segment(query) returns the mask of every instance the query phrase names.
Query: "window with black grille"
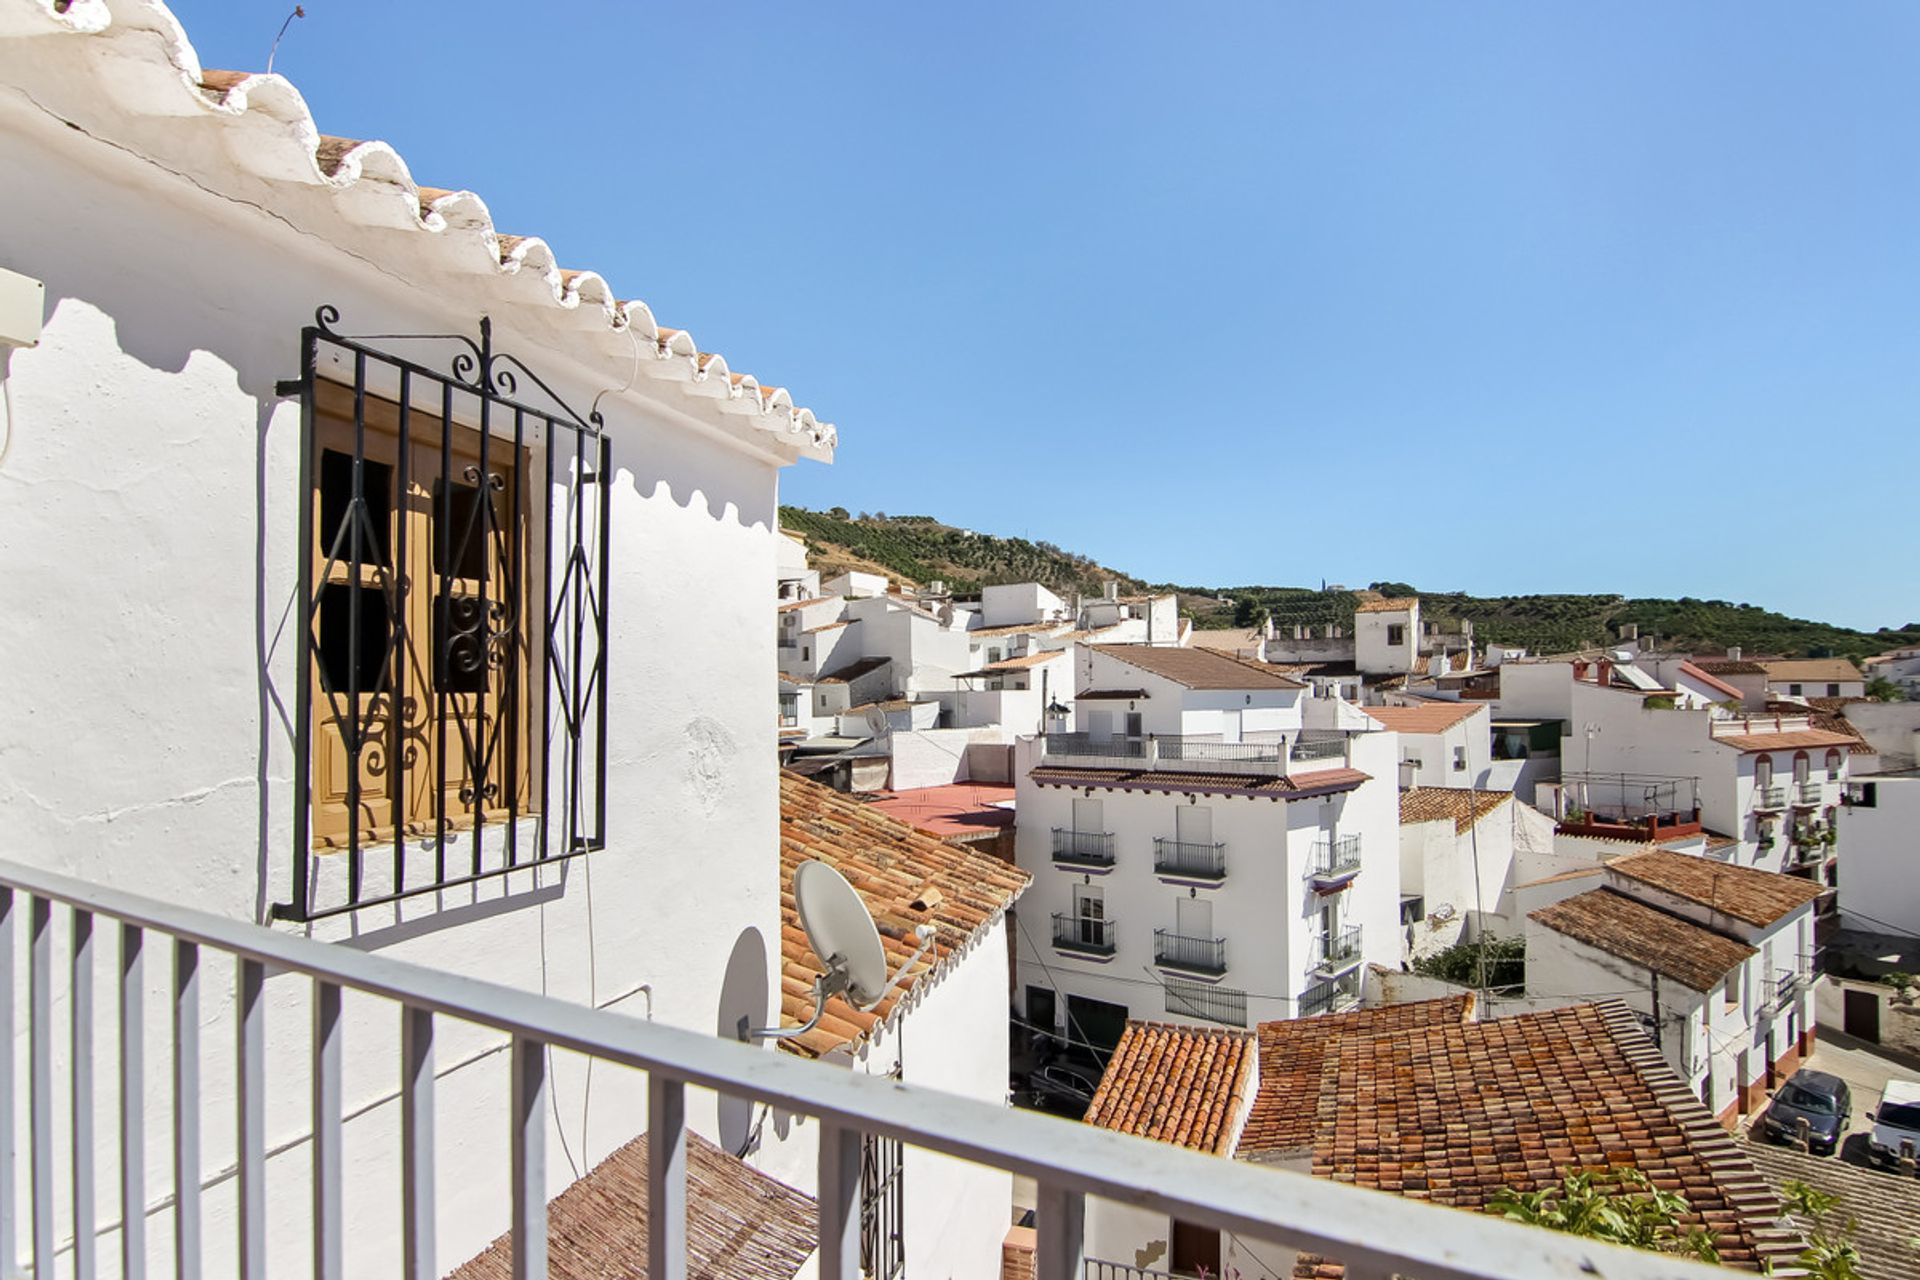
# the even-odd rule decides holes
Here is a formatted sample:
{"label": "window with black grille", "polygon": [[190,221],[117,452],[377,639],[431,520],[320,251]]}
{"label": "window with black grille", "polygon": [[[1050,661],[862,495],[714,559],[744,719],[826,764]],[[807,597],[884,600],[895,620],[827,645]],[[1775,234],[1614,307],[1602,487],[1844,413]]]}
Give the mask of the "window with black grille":
{"label": "window with black grille", "polygon": [[[421,335],[351,338],[333,331],[334,313],[325,308],[303,335],[302,378],[281,388],[302,398],[300,604],[293,891],[275,914],[303,921],[485,879],[599,848],[604,839],[609,447],[596,414],[581,418],[520,361],[493,351],[491,326],[483,319],[479,338]],[[386,343],[452,345],[444,371]]]}
{"label": "window with black grille", "polygon": [[903,1165],[903,1144],[898,1140],[865,1135],[862,1145],[861,1178],[861,1273],[870,1280],[896,1280],[904,1274]]}

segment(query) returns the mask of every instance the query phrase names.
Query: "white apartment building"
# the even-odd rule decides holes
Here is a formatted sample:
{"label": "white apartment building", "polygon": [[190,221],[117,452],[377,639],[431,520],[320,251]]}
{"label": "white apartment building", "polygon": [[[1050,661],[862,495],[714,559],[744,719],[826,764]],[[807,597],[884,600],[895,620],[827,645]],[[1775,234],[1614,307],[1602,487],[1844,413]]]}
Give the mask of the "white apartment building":
{"label": "white apartment building", "polygon": [[1845,814],[1846,860],[1839,883],[1838,908],[1843,926],[1869,934],[1920,937],[1920,767],[1864,776],[1849,782]]}
{"label": "white apartment building", "polygon": [[1304,729],[1300,683],[1211,651],[1144,646],[1094,647],[1083,653],[1073,730],[1022,742],[1017,763],[1017,860],[1036,879],[1018,914],[1019,1003],[1030,1025],[1111,1046],[1130,1015],[1238,1025],[1349,1006],[1358,998],[1360,966],[1401,960],[1394,734]]}
{"label": "white apartment building", "polygon": [[1424,956],[1500,928],[1497,918],[1513,871],[1517,843],[1539,834],[1521,824],[1540,815],[1516,802],[1510,792],[1417,786],[1399,793],[1400,911],[1406,957]]}
{"label": "white apartment building", "polygon": [[1863,679],[1884,678],[1901,690],[1909,700],[1920,699],[1920,646],[1907,646],[1894,649],[1866,659],[1862,663]]}
{"label": "white apartment building", "polygon": [[1759,662],[1766,674],[1766,687],[1770,694],[1792,698],[1864,697],[1866,676],[1850,660],[1843,658],[1820,659],[1770,659]]}
{"label": "white apartment building", "polygon": [[1400,753],[1399,785],[1403,788],[1422,787],[1449,788],[1494,787],[1492,770],[1491,710],[1486,703],[1429,701],[1408,705],[1366,706],[1365,714],[1399,735]]}
{"label": "white apartment building", "polygon": [[1756,1108],[1770,1088],[1786,1078],[1813,1047],[1814,903],[1820,889],[1807,880],[1663,850],[1651,850],[1611,859],[1598,879],[1568,880],[1569,896],[1531,912],[1526,921],[1528,996],[1620,1000],[1640,1015],[1664,1057],[1707,1107],[1729,1124]]}

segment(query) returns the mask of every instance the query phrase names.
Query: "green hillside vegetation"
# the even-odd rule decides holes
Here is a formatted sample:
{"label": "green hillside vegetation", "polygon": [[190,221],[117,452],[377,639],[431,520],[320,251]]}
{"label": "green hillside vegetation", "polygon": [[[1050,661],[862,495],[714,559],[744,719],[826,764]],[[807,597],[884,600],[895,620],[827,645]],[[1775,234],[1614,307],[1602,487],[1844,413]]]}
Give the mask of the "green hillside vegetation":
{"label": "green hillside vegetation", "polygon": [[[1125,591],[1161,590],[1178,592],[1182,609],[1201,629],[1253,626],[1269,615],[1278,626],[1350,624],[1357,597],[1354,591],[1272,586],[1211,587],[1151,584],[1044,541],[999,537],[946,525],[931,516],[781,508],[782,526],[806,538],[811,565],[829,575],[852,569],[878,572],[915,585],[941,579],[958,595],[975,594],[985,585],[1036,580],[1058,593],[1097,592],[1105,581],[1118,581]],[[1865,632],[1787,616],[1751,605],[1714,599],[1629,598],[1617,595],[1540,594],[1482,597],[1456,592],[1422,591],[1406,582],[1375,582],[1368,587],[1388,595],[1420,595],[1424,620],[1471,620],[1479,642],[1520,645],[1536,653],[1561,652],[1615,642],[1623,624],[1637,624],[1641,635],[1687,651],[1716,652],[1733,645],[1752,655],[1864,657],[1899,645],[1920,644],[1920,623]]]}

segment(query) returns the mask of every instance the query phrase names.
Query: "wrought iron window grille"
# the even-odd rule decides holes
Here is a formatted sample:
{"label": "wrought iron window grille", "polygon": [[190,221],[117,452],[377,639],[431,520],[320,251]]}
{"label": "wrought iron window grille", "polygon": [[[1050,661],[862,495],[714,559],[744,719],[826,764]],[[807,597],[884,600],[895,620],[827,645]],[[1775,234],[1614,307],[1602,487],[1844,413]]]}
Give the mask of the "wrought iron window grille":
{"label": "wrought iron window grille", "polygon": [[904,1148],[900,1140],[867,1133],[861,1141],[860,1273],[871,1280],[895,1280],[903,1274],[905,1261],[903,1184]]}
{"label": "wrought iron window grille", "polygon": [[[606,825],[607,628],[611,451],[597,407],[583,416],[519,358],[494,349],[490,319],[480,319],[477,339],[461,334],[343,334],[330,304],[301,333],[301,376],[276,388],[301,402],[299,559],[293,865],[290,900],[274,903],[275,918],[308,921],[559,862],[604,847]],[[443,369],[387,349],[391,343],[431,343],[454,348]]]}

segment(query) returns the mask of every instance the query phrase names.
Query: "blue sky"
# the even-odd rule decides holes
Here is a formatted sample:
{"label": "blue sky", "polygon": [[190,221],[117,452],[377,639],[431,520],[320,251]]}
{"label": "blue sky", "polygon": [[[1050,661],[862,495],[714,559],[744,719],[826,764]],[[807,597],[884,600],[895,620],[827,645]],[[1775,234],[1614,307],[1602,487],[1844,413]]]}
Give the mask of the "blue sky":
{"label": "blue sky", "polygon": [[[311,0],[278,54],[327,132],[392,141],[424,183],[479,191],[504,230],[546,237],[568,265],[600,270],[617,290],[841,426],[839,461],[785,472],[786,501],[912,514],[1051,541],[1152,579],[1207,584],[1409,581],[1429,591],[1596,591],[1734,599],[1865,628],[1920,619],[1913,488],[1920,473],[1920,104],[1914,73],[1920,7],[1907,3],[1486,4],[719,4]],[[207,66],[257,70],[289,4],[175,0]]]}

